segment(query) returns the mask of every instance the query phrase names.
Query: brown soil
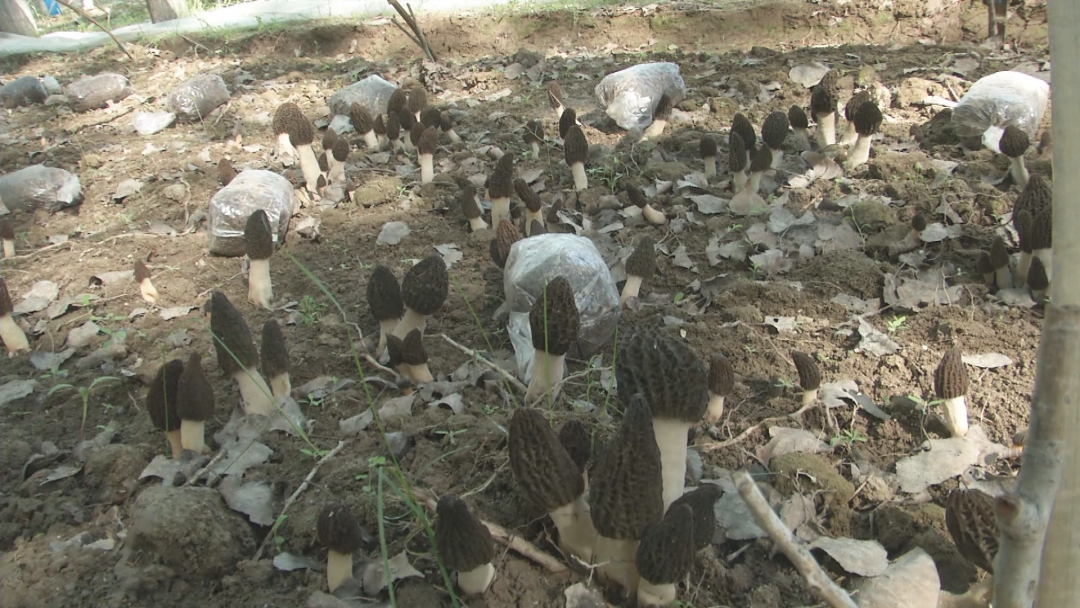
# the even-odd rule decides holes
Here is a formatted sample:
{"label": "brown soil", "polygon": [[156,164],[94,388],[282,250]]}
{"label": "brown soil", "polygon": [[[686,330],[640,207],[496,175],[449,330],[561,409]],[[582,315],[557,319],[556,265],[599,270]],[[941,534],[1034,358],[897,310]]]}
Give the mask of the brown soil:
{"label": "brown soil", "polygon": [[[325,95],[372,72],[395,82],[420,78],[438,102],[473,108],[458,124],[461,135],[521,153],[520,126],[534,117],[556,130],[544,89],[527,78],[505,79],[502,67],[542,59],[584,121],[589,142],[615,151],[592,165],[584,205],[645,174],[671,180],[700,168],[696,141],[703,131],[725,135],[733,113],[743,110],[756,125],[772,110],[807,104],[808,92],[786,78],[790,67],[820,60],[842,69],[849,92],[857,75],[898,89],[912,74],[933,80],[953,57],[978,47],[987,25],[982,4],[898,0],[888,9],[796,1],[736,4],[723,8],[688,3],[521,14],[463,15],[423,23],[440,65],[417,61],[417,51],[391,24],[333,24],[231,37],[187,37],[129,46],[138,61],[125,64],[113,47],[71,57],[25,57],[7,61],[8,75],[52,73],[62,84],[104,69],[129,76],[137,94],[119,104],[123,110],[152,106],[173,84],[198,72],[222,73],[233,89],[232,103],[200,124],[175,126],[147,139],[132,133],[119,109],[71,115],[43,105],[7,113],[0,125],[0,165],[6,173],[40,161],[78,173],[86,200],[74,210],[16,217],[20,257],[3,262],[4,277],[16,301],[38,280],[54,280],[65,298],[91,293],[101,299],[46,322],[31,343],[35,351],[60,351],[67,332],[91,319],[105,329],[79,355],[126,331],[127,355],[99,369],[78,369],[77,356],[51,375],[34,369],[25,354],[3,362],[3,380],[37,379],[33,395],[4,406],[0,423],[0,566],[5,606],[300,606],[326,583],[321,571],[275,571],[269,560],[282,551],[324,561],[314,528],[319,508],[334,499],[350,503],[370,535],[356,561],[378,561],[378,487],[368,460],[387,453],[373,426],[325,465],[286,515],[261,561],[248,561],[271,528],[219,513],[206,529],[233,535],[229,549],[207,550],[228,569],[199,566],[191,544],[129,543],[142,535],[132,514],[154,482],[136,479],[144,464],[167,448],[143,410],[147,381],[163,361],[200,351],[217,393],[218,411],[207,436],[226,423],[239,392],[213,363],[211,339],[199,311],[167,322],[153,312],[129,320],[131,310],[144,306],[136,284],[94,286],[90,277],[148,259],[164,306],[202,306],[211,289],[223,290],[257,329],[270,316],[282,321],[292,360],[294,388],[317,377],[359,378],[348,342],[378,330],[365,301],[368,268],[386,263],[399,275],[438,244],[457,243],[465,257],[451,268],[451,295],[427,329],[502,360],[511,350],[505,329],[490,319],[502,300],[501,277],[488,258],[486,239],[470,234],[456,204],[454,183],[420,189],[389,166],[356,168],[365,204],[301,210],[322,220],[319,240],[291,236],[272,262],[275,297],[304,304],[272,313],[249,306],[239,260],[207,255],[205,224],[195,233],[160,236],[147,229],[162,222],[182,232],[188,214],[203,207],[218,188],[216,162],[283,170],[270,153],[275,139],[264,117],[284,101],[296,101],[310,117],[326,119]],[[859,192],[906,201],[878,223],[860,221],[867,247],[818,256],[774,277],[727,259],[711,268],[705,254],[712,233],[746,229],[747,219],[717,214],[678,233],[639,225],[615,234],[612,252],[647,231],[673,251],[682,244],[696,267],[688,270],[665,258],[644,288],[646,306],[624,313],[623,326],[664,316],[680,317],[686,341],[704,358],[717,351],[731,358],[739,380],[716,437],[727,440],[764,419],[797,410],[797,394],[767,396],[776,379],[795,379],[790,350],[814,354],[826,379],[851,378],[880,405],[897,395],[933,396],[932,372],[945,348],[955,343],[970,353],[1004,353],[1015,362],[1005,368],[973,371],[968,407],[992,440],[1003,442],[1026,425],[1041,313],[989,304],[973,260],[990,241],[996,215],[1009,210],[1018,188],[983,183],[989,173],[1002,174],[1008,163],[984,152],[965,158],[954,140],[927,135],[920,150],[886,152],[888,144],[910,141],[912,126],[931,134],[933,109],[891,107],[870,167],[846,182],[818,182],[789,196],[792,212]],[[515,492],[503,434],[511,411],[496,389],[466,388],[466,414],[422,406],[386,427],[410,440],[399,464],[407,483],[434,493],[468,494],[473,510],[549,550],[554,529]],[[878,357],[856,350],[858,324],[834,296],[881,297],[885,273],[909,272],[871,241],[921,211],[931,215],[943,200],[966,222],[962,238],[928,246],[926,265],[957,265],[962,296],[949,304],[866,317],[900,345],[899,353]],[[894,558],[917,544],[936,557],[946,589],[963,590],[976,573],[947,540],[940,505],[955,481],[931,490],[936,504],[909,507],[887,495],[856,491],[846,502],[817,498],[830,532],[880,539]],[[764,541],[728,541],[702,552],[679,597],[696,606],[801,606],[815,602],[795,570]],[[592,87],[606,72],[647,60],[677,61],[690,90],[677,121],[657,146],[629,147],[595,108]],[[835,422],[867,440],[838,446],[822,460],[850,484],[852,464],[883,471],[944,430],[929,416],[897,409],[889,423],[839,407]],[[424,577],[398,582],[396,600],[403,607],[451,604],[418,521],[384,483],[384,529],[390,556],[405,550]],[[499,574],[487,595],[470,606],[564,606],[563,591],[576,576],[552,576],[516,553],[503,550],[495,559]],[[954,95],[983,74],[1046,58],[1045,8],[1029,4],[1010,21],[1011,52],[980,51],[981,61],[964,78],[943,78]],[[274,455],[246,475],[272,487],[276,510],[313,468],[310,446],[299,438],[276,435],[266,440]],[[368,408],[365,392],[356,383],[320,401],[303,402],[315,447],[327,451],[339,441],[338,421]],[[84,387],[105,373],[124,380],[94,387],[86,414],[86,437],[108,425],[118,430],[111,443],[74,476],[43,483],[44,474],[68,462],[80,438],[84,403],[72,390],[49,391],[62,382]],[[603,439],[612,429],[611,419],[571,412],[570,400],[606,401],[596,375],[582,375],[563,390],[556,417],[579,416]],[[764,426],[731,447],[703,451],[705,473],[760,465],[751,453],[769,439]],[[572,183],[559,149],[517,163],[544,171],[550,192]],[[450,374],[471,358],[438,337],[425,341],[434,374]],[[452,149],[456,176],[490,171],[495,161],[483,156],[468,173],[459,167],[478,153],[475,141]],[[413,232],[395,247],[375,244],[383,224],[406,221]],[[111,550],[49,547],[82,533],[116,542]],[[828,423],[819,408],[779,424],[821,431]],[[126,177],[144,181],[142,191],[114,203],[112,193]],[[795,332],[777,334],[765,316],[802,317]],[[50,441],[60,455],[24,471],[24,464]],[[937,180],[930,159],[961,162],[953,176]],[[243,123],[243,145],[260,144],[254,153],[229,144],[236,123]],[[317,275],[342,308],[339,312],[298,265]],[[377,406],[398,392],[372,383]],[[775,81],[780,86],[759,101],[757,85]],[[164,195],[176,183],[186,188],[180,201]],[[177,520],[198,536],[203,521]],[[838,223],[845,211],[815,210]],[[569,373],[583,372],[587,362],[572,360]],[[1049,173],[1030,153],[1032,172]],[[716,440],[699,432],[699,448]],[[506,87],[510,95],[484,101]],[[381,374],[364,363],[365,376]]]}

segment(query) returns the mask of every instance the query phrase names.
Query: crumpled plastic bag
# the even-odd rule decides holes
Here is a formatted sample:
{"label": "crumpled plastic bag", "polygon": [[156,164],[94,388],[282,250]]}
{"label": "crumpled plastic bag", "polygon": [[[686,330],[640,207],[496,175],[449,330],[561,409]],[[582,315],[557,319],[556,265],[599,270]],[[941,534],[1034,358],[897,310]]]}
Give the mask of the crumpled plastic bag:
{"label": "crumpled plastic bag", "polygon": [[7,83],[0,88],[0,106],[7,109],[15,108],[44,102],[49,95],[41,80],[33,76],[23,76]]}
{"label": "crumpled plastic bag", "polygon": [[583,356],[590,356],[606,346],[615,332],[621,312],[619,292],[608,268],[596,247],[588,238],[570,234],[551,233],[522,239],[512,246],[504,270],[504,287],[505,301],[498,314],[510,312],[510,333],[520,368],[524,371],[531,363],[533,349],[528,320],[528,313],[548,282],[558,276],[565,276],[573,289],[580,318],[579,346]]}
{"label": "crumpled plastic bag", "polygon": [[372,117],[385,113],[387,104],[391,95],[398,87],[377,75],[371,75],[334,93],[328,100],[328,105],[333,114],[349,116],[352,103],[357,103],[364,107]]}
{"label": "crumpled plastic bag", "polygon": [[1032,141],[1037,141],[1037,132],[1048,103],[1050,88],[1046,82],[1027,74],[1013,71],[1002,71],[981,78],[970,88],[952,111],[952,123],[957,136],[963,140],[982,140],[986,146],[995,149],[1005,126],[1014,125],[1024,130]]}
{"label": "crumpled plastic bag", "polygon": [[80,181],[77,176],[66,170],[38,164],[32,165],[0,177],[0,199],[10,212],[32,211],[39,207],[43,207],[52,212],[82,203],[83,198]]}
{"label": "crumpled plastic bag", "polygon": [[230,93],[223,79],[218,74],[200,74],[179,84],[170,91],[167,101],[167,109],[177,115],[177,119],[183,122],[197,121],[206,117],[215,109],[228,101],[230,97]]}
{"label": "crumpled plastic bag", "polygon": [[64,93],[75,111],[82,112],[106,107],[110,101],[115,102],[123,99],[131,95],[133,91],[127,78],[119,74],[111,73],[104,73],[85,77],[66,86]]}
{"label": "crumpled plastic bag", "polygon": [[639,64],[605,76],[595,88],[594,93],[600,105],[613,120],[622,128],[628,130],[647,127],[652,121],[652,114],[661,96],[666,93],[669,97],[673,106],[681,102],[686,97],[686,87],[677,64],[665,62]]}
{"label": "crumpled plastic bag", "polygon": [[208,246],[211,254],[229,257],[245,256],[244,230],[247,220],[258,208],[265,211],[274,230],[274,242],[279,245],[284,242],[293,210],[293,187],[285,177],[270,171],[249,169],[241,172],[225,187],[218,191],[212,198],[209,205],[208,218],[209,225]]}

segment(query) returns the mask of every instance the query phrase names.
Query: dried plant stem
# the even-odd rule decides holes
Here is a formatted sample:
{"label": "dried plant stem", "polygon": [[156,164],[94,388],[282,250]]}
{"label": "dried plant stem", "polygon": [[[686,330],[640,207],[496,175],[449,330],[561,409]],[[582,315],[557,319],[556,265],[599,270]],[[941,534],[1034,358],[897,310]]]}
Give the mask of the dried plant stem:
{"label": "dried plant stem", "polygon": [[427,60],[433,62],[437,61],[427,42],[422,30],[419,25],[412,10],[411,5],[407,4],[408,10],[403,7],[398,0],[388,0],[388,2],[402,18],[412,31],[412,35],[399,25],[396,20],[393,21],[409,38],[421,48],[424,53]]}
{"label": "dried plant stem", "polygon": [[806,545],[797,540],[769,505],[756,484],[744,469],[733,474],[733,479],[740,495],[748,506],[758,526],[762,528],[802,575],[808,587],[826,603],[834,608],[858,608],[845,590],[832,581],[813,557]]}
{"label": "dried plant stem", "polygon": [[208,473],[213,466],[225,456],[226,450],[222,449],[219,449],[218,453],[202,468],[193,475],[184,485],[184,487],[190,486],[194,484],[204,475]]}
{"label": "dried plant stem", "polygon": [[135,61],[133,56],[115,36],[108,28],[104,26],[80,8],[71,4],[65,0],[56,0],[57,3],[71,10],[83,18],[89,21],[98,28],[108,35],[119,48],[130,60]]}
{"label": "dried plant stem", "polygon": [[522,393],[527,392],[527,387],[509,372],[497,365],[487,360],[476,351],[468,348],[444,334],[440,336],[449,344],[460,350],[468,356],[475,359],[479,362],[498,374]]}

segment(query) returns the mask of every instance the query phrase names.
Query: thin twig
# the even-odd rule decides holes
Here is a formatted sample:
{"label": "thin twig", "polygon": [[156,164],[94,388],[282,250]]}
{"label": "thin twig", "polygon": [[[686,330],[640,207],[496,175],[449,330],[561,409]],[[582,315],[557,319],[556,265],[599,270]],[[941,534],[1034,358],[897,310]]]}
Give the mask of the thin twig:
{"label": "thin twig", "polygon": [[475,359],[479,362],[498,374],[523,393],[527,391],[527,387],[519,380],[503,368],[487,360],[476,351],[465,346],[455,341],[444,333],[440,336],[449,344],[460,350],[468,356]]}
{"label": "thin twig", "polygon": [[404,27],[396,18],[392,18],[390,22],[394,25],[415,44],[422,49],[423,47],[422,43],[418,40],[412,32]]}
{"label": "thin twig", "polygon": [[91,123],[81,125],[74,129],[66,131],[70,135],[74,135],[86,129],[105,125],[115,121],[134,112],[136,108],[130,107],[123,111],[105,119]]}
{"label": "thin twig", "polygon": [[[352,443],[353,439],[340,440],[337,446],[323,456],[314,466],[301,484],[285,502],[275,521],[279,521],[304,490],[308,487],[323,464],[324,464],[336,456],[348,445]],[[252,561],[258,561],[261,557],[273,534],[268,534],[260,545]]]}
{"label": "thin twig", "polygon": [[201,469],[194,474],[184,485],[184,487],[190,486],[197,482],[203,475],[207,474],[212,467],[224,457],[226,453],[226,449],[219,449],[218,453]]}
{"label": "thin twig", "polygon": [[795,566],[803,577],[808,587],[821,599],[834,608],[858,608],[845,590],[832,581],[814,558],[805,544],[797,540],[768,503],[747,471],[741,469],[732,476],[740,495],[751,512],[757,525],[764,530],[775,544]]}
{"label": "thin twig", "polygon": [[79,7],[74,6],[65,0],[56,0],[57,3],[73,11],[81,17],[86,19],[107,34],[126,56],[133,61],[135,61],[134,57],[115,36],[109,29],[101,24],[95,19],[88,14]]}
{"label": "thin twig", "polygon": [[428,44],[420,27],[413,13],[410,5],[408,11],[396,0],[388,0],[388,2],[402,18],[412,31],[416,38],[410,37],[417,44],[418,44],[428,60],[434,62],[436,59]]}

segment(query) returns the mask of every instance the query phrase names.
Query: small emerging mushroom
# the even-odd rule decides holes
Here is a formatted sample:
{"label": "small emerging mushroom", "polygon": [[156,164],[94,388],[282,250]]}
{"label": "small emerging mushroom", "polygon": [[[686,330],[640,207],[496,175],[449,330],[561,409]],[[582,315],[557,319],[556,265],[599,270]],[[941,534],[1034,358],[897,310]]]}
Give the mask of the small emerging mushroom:
{"label": "small emerging mushroom", "polygon": [[328,127],[325,131],[321,142],[324,153],[328,153],[331,149],[338,139],[338,135],[336,131]]}
{"label": "small emerging mushroom", "polygon": [[272,231],[267,214],[263,209],[257,209],[249,217],[245,225],[244,238],[247,255],[250,261],[248,281],[249,287],[248,299],[255,305],[265,309],[270,309],[273,293],[269,262],[274,250]]}
{"label": "small emerging mushroom", "polygon": [[[421,161],[419,149],[420,141],[426,129],[426,127],[420,121],[415,121],[411,127],[408,134],[410,145],[417,150],[419,163]],[[437,145],[437,136],[436,138],[436,147]]]}
{"label": "small emerging mushroom", "polygon": [[577,125],[576,111],[571,108],[565,108],[562,114],[558,124],[560,139],[566,140],[565,139],[571,127]]}
{"label": "small emerging mushroom", "polygon": [[273,128],[277,138],[277,156],[284,156],[297,157],[297,151],[291,143],[289,131],[289,127],[293,122],[305,117],[297,104],[290,102],[282,103],[276,110],[273,120]]}
{"label": "small emerging mushroom", "polygon": [[570,283],[565,277],[559,276],[549,281],[530,309],[529,321],[534,353],[531,377],[524,399],[530,405],[548,394],[553,401],[560,391],[565,365],[565,355],[573,344],[577,342],[580,325],[580,317]]}
{"label": "small emerging mushroom", "polygon": [[404,311],[404,307],[398,282],[391,269],[386,265],[378,264],[373,269],[367,285],[366,294],[369,308],[380,326],[380,332],[379,341],[375,351],[375,356],[379,358],[386,347],[387,337],[393,333]]}
{"label": "small emerging mushroom", "polygon": [[159,294],[152,282],[151,277],[151,273],[142,260],[138,259],[135,263],[134,268],[134,276],[135,280],[139,285],[142,298],[147,302],[154,305],[159,298]]}
{"label": "small emerging mushroom", "polygon": [[817,400],[818,392],[821,382],[821,375],[820,370],[815,360],[805,353],[798,351],[792,351],[791,355],[799,376],[799,385],[803,389],[802,398],[802,403],[805,407]]}
{"label": "small emerging mushroom", "polygon": [[1004,239],[1000,236],[996,236],[992,243],[989,254],[989,260],[993,268],[995,285],[999,289],[1006,289],[1012,287],[1013,283],[1013,279],[1010,267],[1010,257]]}
{"label": "small emerging mushroom", "polygon": [[436,550],[445,567],[458,572],[457,585],[465,595],[482,594],[488,589],[495,575],[495,570],[492,564],[495,554],[494,542],[488,529],[476,516],[471,513],[466,503],[456,496],[447,494],[441,497],[437,503],[434,530]]}
{"label": "small emerging mushroom", "polygon": [[771,168],[773,160],[773,154],[767,145],[758,148],[749,166],[749,179],[746,185],[746,190],[756,194],[760,188],[761,177]]}
{"label": "small emerging mushroom", "polygon": [[179,378],[176,401],[176,411],[180,419],[181,442],[183,449],[193,451],[198,454],[208,453],[209,449],[205,446],[204,429],[205,422],[213,417],[215,409],[215,396],[212,386],[203,371],[201,364],[201,355],[197,352],[193,352],[183,367],[183,371]]}
{"label": "small emerging mushroom", "polygon": [[240,313],[222,292],[215,290],[211,294],[210,305],[211,316],[210,327],[217,356],[218,365],[237,382],[241,394],[245,414],[258,414],[271,417],[276,413],[276,406],[272,392],[258,370],[259,357],[253,341],[248,325]]}
{"label": "small emerging mushroom", "polygon": [[742,137],[733,131],[729,137],[729,168],[732,173],[732,183],[734,192],[741,192],[746,186],[748,178],[746,172],[749,162],[747,158],[747,152]]}
{"label": "small emerging mushroom", "polygon": [[707,136],[703,136],[699,142],[699,152],[703,160],[704,168],[704,174],[707,179],[715,177],[716,173],[716,159],[718,148],[715,140],[711,137]]}
{"label": "small emerging mushroom", "polygon": [[1027,279],[1027,285],[1031,290],[1033,298],[1037,303],[1041,303],[1046,299],[1050,285],[1047,271],[1040,258],[1036,257],[1032,260]]}
{"label": "small emerging mushroom", "polygon": [[[984,282],[990,285],[995,285],[995,268],[990,253],[986,251],[980,251],[975,264],[976,268],[976,272],[980,274],[984,278]],[[1004,266],[1008,268],[1008,259],[1006,253],[1006,258]]]}
{"label": "small emerging mushroom", "polygon": [[655,243],[651,236],[645,235],[641,239],[631,255],[627,258],[625,266],[627,278],[621,293],[620,301],[624,305],[629,299],[639,297],[640,288],[643,280],[652,276],[655,271],[656,264],[655,257]]}
{"label": "small emerging mushroom", "polygon": [[783,154],[782,146],[787,138],[790,126],[787,115],[779,111],[774,111],[768,115],[762,125],[761,134],[763,141],[770,150],[772,155],[771,164],[772,169],[778,167],[782,164]]}
{"label": "small emerging mushroom", "polygon": [[514,224],[508,220],[503,220],[498,226],[496,233],[496,238],[491,241],[491,253],[493,261],[500,269],[504,268],[513,244],[522,239],[522,236]]}
{"label": "small emerging mushroom", "polygon": [[269,319],[263,324],[261,339],[261,368],[269,382],[274,398],[279,399],[291,394],[290,361],[284,336],[280,325],[276,319]]}
{"label": "small emerging mushroom", "polygon": [[364,139],[365,145],[371,150],[378,150],[380,147],[377,134],[375,130],[375,124],[371,116],[365,108],[358,103],[353,103],[350,108],[349,117],[353,127]]}
{"label": "small emerging mushroom", "polygon": [[30,350],[28,340],[25,333],[12,317],[13,305],[5,280],[0,277],[0,339],[11,357],[17,352]]}
{"label": "small emerging mushroom", "polygon": [[438,130],[441,125],[441,119],[442,113],[438,108],[432,107],[428,107],[421,111],[420,122],[426,127],[433,127]]}
{"label": "small emerging mushroom", "polygon": [[404,375],[417,384],[432,382],[434,379],[428,367],[428,357],[423,345],[421,329],[417,328],[410,331],[402,340],[401,361],[407,367]]}
{"label": "small emerging mushroom", "polygon": [[570,168],[573,176],[575,191],[581,191],[587,189],[588,181],[585,169],[585,163],[588,157],[589,145],[584,133],[580,127],[574,125],[568,131],[564,139],[565,162]]}
{"label": "small emerging mushroom", "polygon": [[683,495],[670,506],[669,511],[673,510],[682,505],[690,506],[693,514],[694,528],[693,552],[697,552],[711,545],[716,530],[715,503],[723,494],[723,490],[719,485],[712,483],[702,483],[698,488]]}
{"label": "small emerging mushroom", "polygon": [[351,150],[349,142],[345,137],[340,137],[334,141],[334,143],[331,148],[329,157],[330,165],[328,176],[329,182],[338,182],[343,181],[345,162],[349,157]]}
{"label": "small emerging mushroom", "polygon": [[1024,155],[1031,144],[1029,138],[1025,131],[1014,125],[1007,125],[999,142],[999,149],[1001,153],[1010,158],[1010,172],[1013,182],[1023,188],[1028,183],[1030,176],[1024,161]]}
{"label": "small emerging mushroom", "polygon": [[409,109],[414,115],[416,121],[420,121],[422,111],[426,108],[428,103],[426,91],[421,85],[416,85],[410,89],[407,100],[407,104]]}
{"label": "small emerging mushroom", "polygon": [[556,116],[556,121],[560,121],[564,112],[565,106],[561,89],[557,82],[553,81],[547,84],[547,90],[549,103]]}
{"label": "small emerging mushroom", "polygon": [[463,214],[469,222],[471,230],[475,232],[489,228],[489,226],[482,216],[482,210],[477,199],[477,194],[476,187],[466,179],[459,194],[459,198]]}
{"label": "small emerging mushroom", "polygon": [[951,491],[946,501],[945,516],[946,527],[960,553],[969,561],[991,575],[994,571],[993,565],[999,548],[1000,531],[997,521],[994,497],[976,489],[959,489]]}
{"label": "small emerging mushroom", "polygon": [[392,113],[387,115],[386,124],[386,134],[390,147],[391,152],[400,152],[403,148],[401,137],[401,128],[397,114]]}
{"label": "small emerging mushroom", "polygon": [[541,145],[544,137],[543,126],[538,120],[531,120],[526,123],[523,134],[523,141],[531,147],[532,153],[534,158],[539,157]]}
{"label": "small emerging mushroom", "polygon": [[315,191],[319,175],[319,164],[312,148],[314,137],[314,128],[310,120],[296,106],[296,111],[286,113],[283,118],[284,123],[291,146],[295,149],[300,163],[306,186],[309,191]]}
{"label": "small emerging mushroom", "polygon": [[855,116],[863,103],[872,101],[871,93],[867,88],[854,93],[845,105],[844,110],[844,116],[848,123],[843,135],[840,138],[838,144],[849,146],[856,142],[858,137],[858,132],[855,125]]}
{"label": "small emerging mushroom", "polygon": [[676,600],[676,583],[686,576],[694,562],[694,522],[693,511],[689,505],[682,505],[677,507],[673,506],[659,522],[648,527],[636,552],[636,565],[641,577],[637,592],[637,604],[640,608],[667,606]]}
{"label": "small emerging mushroom", "polygon": [[642,190],[632,183],[626,182],[626,191],[631,204],[641,209],[642,215],[650,224],[657,225],[665,225],[668,219],[664,213],[652,207]]}
{"label": "small emerging mushroom", "polygon": [[871,140],[873,136],[879,129],[883,119],[882,113],[875,102],[866,100],[858,109],[854,117],[854,123],[858,136],[846,162],[847,168],[851,169],[860,166],[868,161],[871,147]]}
{"label": "small emerging mushroom", "polygon": [[488,179],[488,193],[492,202],[491,220],[493,225],[498,226],[502,220],[510,218],[510,197],[513,191],[514,170],[513,165],[514,157],[510,154],[504,154],[499,160]]}
{"label": "small emerging mushroom", "polygon": [[953,437],[962,437],[966,435],[968,430],[968,418],[965,395],[969,385],[969,379],[966,368],[962,360],[962,354],[959,348],[952,348],[946,351],[934,374],[935,395],[938,399],[943,400],[944,420],[947,427]]}
{"label": "small emerging mushroom", "polygon": [[719,422],[723,414],[726,396],[733,391],[735,382],[733,366],[728,358],[716,353],[711,359],[708,376],[709,398],[709,404],[706,410],[705,419],[708,424],[714,425]]}
{"label": "small emerging mushroom", "polygon": [[739,136],[742,140],[746,157],[746,162],[749,163],[757,150],[757,136],[752,124],[748,118],[742,113],[736,113],[733,118],[730,132]]}
{"label": "small emerging mushroom", "polygon": [[377,146],[372,150],[380,150],[386,147],[388,142],[386,122],[381,114],[375,117],[373,123],[372,127],[377,140]]}
{"label": "small emerging mushroom", "polygon": [[802,150],[810,150],[810,141],[808,133],[809,123],[808,117],[803,108],[797,105],[792,105],[789,109],[787,114],[790,125],[798,142],[798,148]]}
{"label": "small emerging mushroom", "polygon": [[660,137],[670,120],[673,108],[670,97],[665,93],[661,95],[653,112],[652,121],[648,127],[643,132],[642,138],[647,140]]}
{"label": "small emerging mushroom", "polygon": [[829,69],[812,91],[810,101],[811,113],[818,125],[816,135],[818,146],[823,148],[836,143],[836,122],[839,72],[834,69]]}
{"label": "small emerging mushroom", "polygon": [[440,117],[440,128],[443,133],[446,134],[452,143],[457,143],[461,141],[461,138],[455,129],[454,121],[453,120],[449,113],[443,113]]}
{"label": "small emerging mushroom", "polygon": [[525,207],[525,215],[524,219],[525,231],[525,236],[533,236],[532,227],[532,222],[537,221],[543,228],[544,220],[542,212],[542,203],[539,196],[528,184],[523,178],[518,177],[513,180],[514,191],[522,201]]}
{"label": "small emerging mushroom", "polygon": [[11,258],[16,255],[15,242],[15,232],[14,227],[9,217],[0,217],[0,241],[2,241],[2,250],[4,258]]}
{"label": "small emerging mushroom", "polygon": [[427,127],[423,132],[419,139],[418,147],[421,170],[421,183],[426,184],[431,182],[434,176],[433,163],[433,156],[436,151],[438,143],[439,130],[434,127]]}
{"label": "small emerging mushroom", "polygon": [[414,265],[405,275],[401,284],[402,299],[405,305],[404,315],[393,331],[393,335],[403,339],[414,329],[420,329],[421,333],[425,330],[428,316],[433,314],[441,308],[447,296],[449,280],[445,263],[438,253],[431,255]]}
{"label": "small emerging mushroom", "polygon": [[327,568],[328,589],[331,593],[344,582],[353,577],[352,554],[361,547],[363,535],[358,522],[348,506],[342,503],[324,506],[317,519],[317,537],[320,543],[328,547]]}
{"label": "small emerging mushroom", "polygon": [[183,449],[181,431],[181,419],[177,410],[178,390],[181,376],[184,370],[184,363],[178,359],[174,359],[161,366],[151,382],[146,399],[146,407],[154,426],[165,433],[169,442],[173,459],[180,459]]}
{"label": "small emerging mushroom", "polygon": [[218,173],[219,181],[222,186],[227,186],[235,177],[237,173],[229,160],[222,158],[218,164]]}

